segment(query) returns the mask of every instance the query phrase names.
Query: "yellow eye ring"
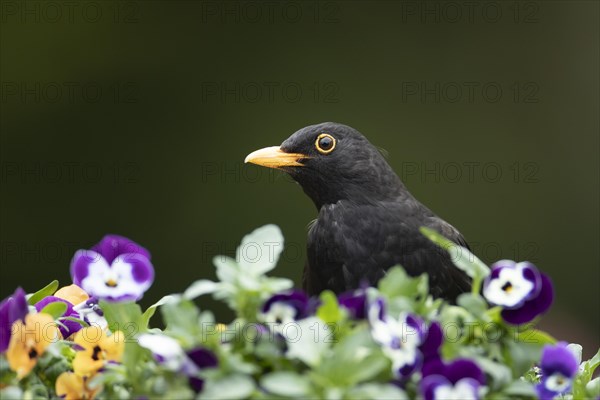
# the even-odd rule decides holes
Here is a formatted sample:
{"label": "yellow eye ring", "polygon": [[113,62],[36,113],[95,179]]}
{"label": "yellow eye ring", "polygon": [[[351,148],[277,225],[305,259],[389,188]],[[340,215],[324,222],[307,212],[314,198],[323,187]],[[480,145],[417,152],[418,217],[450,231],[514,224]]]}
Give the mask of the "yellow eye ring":
{"label": "yellow eye ring", "polygon": [[318,151],[322,154],[329,154],[335,149],[336,145],[336,139],[332,136],[325,133],[321,133],[317,138],[315,142],[315,146]]}

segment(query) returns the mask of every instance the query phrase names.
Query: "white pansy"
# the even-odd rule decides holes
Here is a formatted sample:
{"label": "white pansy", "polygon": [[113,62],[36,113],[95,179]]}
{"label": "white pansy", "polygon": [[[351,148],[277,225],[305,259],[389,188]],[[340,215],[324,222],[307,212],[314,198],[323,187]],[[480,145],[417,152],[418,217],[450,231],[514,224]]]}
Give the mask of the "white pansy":
{"label": "white pansy", "polygon": [[96,311],[94,307],[91,306],[85,301],[73,307],[73,310],[79,314],[80,318],[88,323],[93,326],[97,326],[104,330],[108,327],[108,322],[105,317]]}
{"label": "white pansy", "polygon": [[297,311],[294,307],[290,305],[283,302],[275,302],[270,306],[268,311],[263,313],[262,317],[264,321],[269,324],[284,324],[294,322]]}
{"label": "white pansy", "polygon": [[418,331],[407,323],[407,314],[402,313],[398,319],[385,315],[383,320],[379,318],[381,305],[375,304],[369,309],[369,318],[371,326],[371,334],[374,340],[383,346],[383,350],[386,355],[392,362],[393,369],[396,370],[415,363],[418,355],[418,347],[421,343],[421,339]]}
{"label": "white pansy", "polygon": [[81,286],[84,291],[91,293],[100,298],[117,298],[122,296],[141,297],[146,290],[151,286],[151,281],[140,283],[135,280],[132,273],[133,266],[121,257],[116,258],[110,266],[104,257],[97,257],[90,263],[89,270],[89,274],[81,282]]}
{"label": "white pansy", "polygon": [[434,398],[437,400],[476,400],[478,397],[477,389],[477,385],[473,385],[473,380],[469,378],[459,380],[455,385],[440,385],[434,389]]}
{"label": "white pansy", "polygon": [[524,273],[525,268],[517,264],[514,268],[506,267],[501,269],[497,278],[491,279],[484,288],[483,293],[487,300],[494,304],[509,307],[514,307],[523,301],[534,289],[534,284],[525,278]]}
{"label": "white pansy", "polygon": [[184,351],[178,342],[174,339],[165,335],[159,334],[141,334],[138,338],[138,344],[143,347],[149,350],[157,357],[159,362],[168,369],[174,371],[180,370],[186,362],[187,357]]}
{"label": "white pansy", "polygon": [[571,379],[559,373],[554,373],[545,380],[545,385],[546,389],[553,392],[562,393],[568,390],[571,384]]}

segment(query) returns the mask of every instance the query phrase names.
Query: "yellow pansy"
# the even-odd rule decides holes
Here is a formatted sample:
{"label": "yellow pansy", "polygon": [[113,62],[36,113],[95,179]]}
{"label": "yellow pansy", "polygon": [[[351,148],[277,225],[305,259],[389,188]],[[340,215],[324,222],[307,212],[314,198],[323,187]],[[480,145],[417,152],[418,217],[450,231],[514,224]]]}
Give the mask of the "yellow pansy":
{"label": "yellow pansy", "polygon": [[68,400],[93,399],[100,389],[91,389],[88,385],[90,380],[71,372],[64,372],[57,378],[55,388],[58,396]]}
{"label": "yellow pansy", "polygon": [[120,362],[124,349],[125,335],[120,331],[115,331],[112,335],[108,336],[107,332],[98,326],[91,326],[82,329],[76,333],[73,341],[83,349],[77,352],[73,362],[73,368],[76,374],[83,376],[91,376],[104,366],[107,361],[113,361]]}
{"label": "yellow pansy", "polygon": [[89,295],[82,289],[78,286],[73,284],[72,285],[66,286],[58,290],[54,295],[56,297],[69,301],[72,305],[77,305],[89,299]]}
{"label": "yellow pansy", "polygon": [[20,379],[28,375],[44,352],[49,345],[61,339],[60,332],[52,316],[44,313],[37,314],[28,314],[25,318],[25,325],[20,319],[13,324],[10,342],[6,355],[10,368],[17,373],[17,377]]}

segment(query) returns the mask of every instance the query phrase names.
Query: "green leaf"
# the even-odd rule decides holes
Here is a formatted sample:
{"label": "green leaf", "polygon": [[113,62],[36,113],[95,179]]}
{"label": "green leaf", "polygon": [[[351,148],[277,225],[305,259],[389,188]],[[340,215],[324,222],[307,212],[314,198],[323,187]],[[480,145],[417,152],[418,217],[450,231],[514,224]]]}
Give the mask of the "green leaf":
{"label": "green leaf", "polygon": [[46,297],[53,295],[57,291],[59,284],[58,280],[54,280],[44,287],[36,292],[28,298],[28,302],[30,305],[34,305],[38,302]]}
{"label": "green leaf", "polygon": [[337,298],[333,292],[329,291],[325,291],[320,294],[321,304],[317,310],[316,315],[323,321],[327,323],[334,323],[338,322],[343,319],[343,314],[340,309]]}
{"label": "green leaf", "polygon": [[239,374],[234,374],[215,380],[207,380],[204,388],[201,394],[202,399],[203,398],[214,400],[225,400],[244,399],[249,397],[253,392],[255,388],[255,383],[250,377]]}
{"label": "green leaf", "polygon": [[59,318],[60,317],[62,317],[67,310],[67,304],[61,301],[56,301],[46,305],[39,313],[43,313],[51,315],[55,320]]}
{"label": "green leaf", "polygon": [[498,390],[507,385],[513,379],[511,369],[505,365],[499,363],[483,357],[479,356],[473,356],[474,361],[482,368],[484,372],[492,377],[492,382],[488,383],[492,390]]}
{"label": "green leaf", "polygon": [[457,267],[465,272],[469,276],[475,280],[480,281],[490,273],[490,268],[486,265],[477,257],[466,248],[456,244],[443,236],[434,230],[426,227],[421,227],[420,230],[423,235],[447,251],[448,251],[452,261]]}
{"label": "green leaf", "polygon": [[[163,319],[166,325],[166,329],[174,336],[188,346],[191,346],[202,334],[199,323],[200,317],[198,308],[190,300],[182,300],[178,302],[172,301],[166,303],[160,308]],[[210,326],[215,329],[215,324]],[[213,334],[217,331],[213,329]]]}
{"label": "green leaf", "polygon": [[223,282],[235,282],[240,272],[240,268],[236,261],[232,257],[222,256],[215,256],[213,259],[213,263],[216,268],[216,274],[219,280]]}
{"label": "green leaf", "polygon": [[119,330],[125,332],[126,340],[133,339],[134,336],[142,330],[142,325],[141,320],[142,314],[140,306],[133,302],[114,302],[100,301],[100,306],[108,323],[109,329],[114,332]]}
{"label": "green leaf", "polygon": [[488,310],[488,305],[484,298],[477,293],[464,293],[459,295],[457,299],[457,304],[470,312],[476,316],[481,316]]}
{"label": "green leaf", "polygon": [[588,395],[592,398],[598,398],[599,395],[600,397],[600,377],[599,377],[590,381],[586,386],[586,390]]}
{"label": "green leaf", "polygon": [[259,228],[244,237],[240,245],[236,251],[236,261],[240,269],[246,272],[250,272],[254,276],[261,275],[275,268],[280,255],[284,248],[284,239],[279,227],[273,224],[269,224]]}
{"label": "green leaf", "polygon": [[[581,364],[580,371],[576,377],[573,384],[573,397],[577,399],[586,397],[587,390],[586,388],[592,377],[596,368],[600,365],[600,348],[593,358]],[[593,384],[592,387],[593,390]]]}
{"label": "green leaf", "polygon": [[184,299],[192,300],[196,298],[205,294],[209,294],[214,292],[218,289],[219,285],[218,283],[208,280],[201,279],[203,280],[198,280],[193,283],[186,290],[183,295]]}
{"label": "green leaf", "polygon": [[522,380],[517,380],[512,382],[505,388],[502,391],[503,394],[507,395],[507,397],[512,398],[516,396],[531,398],[535,398],[537,395],[534,386],[531,384]]}
{"label": "green leaf", "polygon": [[319,318],[315,317],[309,317],[296,322],[292,325],[290,324],[286,325],[286,329],[288,349],[286,355],[288,358],[297,359],[312,367],[319,365],[331,343],[334,336],[331,328]]}
{"label": "green leaf", "polygon": [[270,373],[264,376],[261,381],[261,387],[273,394],[282,396],[293,397],[303,397],[308,396],[311,390],[311,385],[309,379],[305,376],[303,376],[291,371],[280,371]]}
{"label": "green leaf", "polygon": [[401,266],[397,266],[388,270],[386,276],[382,279],[380,281],[378,286],[381,293],[391,298],[402,296],[405,297],[414,298],[420,296],[424,297],[427,293],[427,287],[426,283],[427,279],[427,275],[422,275],[414,278],[409,276]]}
{"label": "green leaf", "polygon": [[505,357],[513,372],[513,376],[523,376],[534,364],[540,360],[543,344],[539,343],[530,344],[521,342],[509,341],[506,345]]}
{"label": "green leaf", "polygon": [[557,342],[556,339],[551,336],[547,333],[543,331],[536,329],[527,329],[523,331],[515,331],[515,338],[518,342],[537,345],[541,346],[547,344],[554,344]]}
{"label": "green leaf", "polygon": [[351,387],[361,382],[367,381],[374,378],[384,370],[389,368],[389,362],[372,340],[370,332],[365,326],[361,326],[345,337],[332,349],[333,354],[325,358],[322,364],[316,372],[322,379],[326,379],[326,384],[336,386],[344,386]]}
{"label": "green leaf", "polygon": [[149,321],[156,312],[157,308],[171,301],[175,301],[177,296],[172,295],[168,295],[163,297],[157,302],[148,308],[142,315],[141,320],[142,328],[147,329],[149,325]]}
{"label": "green leaf", "polygon": [[362,400],[366,399],[379,400],[387,400],[391,399],[402,400],[409,399],[405,392],[395,385],[378,383],[367,383],[365,384],[359,385],[351,389],[348,394],[348,398],[354,400]]}

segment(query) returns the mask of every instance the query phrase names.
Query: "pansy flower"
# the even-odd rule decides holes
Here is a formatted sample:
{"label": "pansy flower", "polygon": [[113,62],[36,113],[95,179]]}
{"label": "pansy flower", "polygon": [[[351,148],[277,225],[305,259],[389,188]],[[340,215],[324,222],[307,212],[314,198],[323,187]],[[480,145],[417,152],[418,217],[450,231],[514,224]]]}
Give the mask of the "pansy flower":
{"label": "pansy flower", "polygon": [[129,239],[115,235],[107,235],[96,245],[90,250],[77,250],[71,262],[71,273],[73,282],[92,296],[103,299],[115,301],[138,300],[151,285],[154,278],[154,269],[150,261],[150,253],[144,248]]}
{"label": "pansy flower", "polygon": [[368,316],[371,327],[371,334],[376,343],[381,345],[384,353],[392,362],[392,368],[394,373],[397,378],[402,378],[408,376],[419,368],[423,360],[423,356],[419,347],[423,344],[426,337],[425,324],[417,317],[408,313],[401,313],[397,319],[385,313],[381,314],[384,307],[383,299],[377,299],[369,308]]}
{"label": "pansy flower", "polygon": [[485,376],[483,372],[475,362],[467,359],[458,359],[446,364],[440,360],[431,362],[424,365],[422,370],[423,378],[420,383],[420,390],[422,395],[425,400],[444,400],[449,399],[476,400],[480,398],[479,390],[485,383]]}
{"label": "pansy flower", "polygon": [[198,375],[199,371],[206,368],[213,368],[217,366],[218,362],[217,358],[213,352],[207,349],[199,347],[185,352],[177,340],[162,334],[147,334],[145,333],[138,336],[138,344],[143,347],[151,351],[154,358],[160,365],[172,371],[182,373],[188,377],[190,385],[194,391],[198,393],[202,390],[204,382]]}
{"label": "pansy flower", "polygon": [[198,376],[198,371],[208,368],[214,368],[218,366],[218,360],[215,354],[211,351],[205,348],[199,347],[187,352],[187,355],[193,364],[196,369],[195,373],[189,375],[189,381],[190,385],[195,392],[198,393],[202,391],[204,384],[204,380]]}
{"label": "pansy flower", "polygon": [[106,329],[108,327],[108,323],[101,308],[98,303],[99,300],[95,297],[91,297],[85,301],[75,306],[74,309],[80,316],[84,321],[90,325],[98,326],[102,329]]}
{"label": "pansy flower", "polygon": [[541,375],[542,375],[541,382],[536,386],[536,390],[541,400],[549,400],[566,393],[570,391],[573,380],[579,369],[579,364],[576,355],[567,347],[566,343],[562,342],[555,345],[548,345],[544,346],[540,363]]}
{"label": "pansy flower", "polygon": [[307,317],[309,312],[309,300],[306,294],[301,291],[294,290],[284,293],[277,294],[268,299],[263,305],[260,316],[263,322],[269,326],[271,326],[276,330],[285,325]]}
{"label": "pansy flower", "polygon": [[5,352],[8,348],[11,337],[11,328],[14,322],[18,320],[24,321],[25,317],[28,312],[28,305],[25,293],[22,288],[17,288],[13,295],[3,300],[0,304],[0,353]]}
{"label": "pansy flower", "polygon": [[28,375],[35,366],[38,360],[44,353],[48,346],[57,341],[61,338],[60,333],[52,316],[44,313],[28,314],[25,318],[25,324],[20,319],[13,323],[11,339],[6,355],[10,368],[17,373],[17,377],[20,379]]}
{"label": "pansy flower", "polygon": [[528,262],[515,263],[509,260],[503,260],[493,264],[491,274],[485,279],[483,294],[490,304],[503,307],[501,315],[506,322],[517,325],[530,322],[536,317],[548,310],[553,300],[553,289],[550,279],[539,271],[534,265]]}
{"label": "pansy flower", "polygon": [[[67,300],[54,296],[48,296],[38,302],[34,305],[35,309],[39,312],[43,310],[47,305],[57,302],[62,302],[68,307],[62,317],[67,317],[80,318],[79,314],[73,309],[73,304]],[[63,338],[67,338],[77,331],[81,329],[81,325],[77,322],[64,319],[61,318],[59,326],[58,326]]]}
{"label": "pansy flower", "polygon": [[97,326],[91,326],[82,329],[75,334],[74,341],[78,346],[78,350],[73,361],[73,370],[79,375],[84,377],[93,375],[109,361],[120,362],[124,349],[125,336],[121,331],[117,331],[108,337],[107,331]]}
{"label": "pansy flower", "polygon": [[63,299],[69,302],[74,305],[77,305],[86,301],[89,299],[89,295],[81,288],[75,284],[71,284],[71,285],[63,287],[56,291],[53,296]]}
{"label": "pansy flower", "polygon": [[82,400],[93,399],[99,392],[100,388],[89,388],[90,379],[83,377],[72,372],[63,372],[57,379],[55,385],[56,394],[60,397],[69,400]]}
{"label": "pansy flower", "polygon": [[169,370],[178,372],[184,370],[187,366],[187,356],[178,341],[168,336],[161,334],[153,334],[145,333],[139,335],[137,339],[140,346],[149,350],[150,350],[155,360],[160,364]]}
{"label": "pansy flower", "polygon": [[367,294],[365,289],[359,289],[357,290],[343,293],[338,296],[338,301],[340,306],[344,308],[352,319],[365,319],[367,315]]}

